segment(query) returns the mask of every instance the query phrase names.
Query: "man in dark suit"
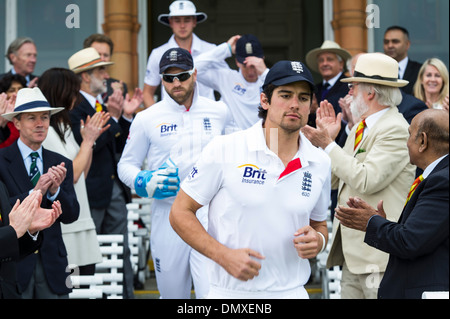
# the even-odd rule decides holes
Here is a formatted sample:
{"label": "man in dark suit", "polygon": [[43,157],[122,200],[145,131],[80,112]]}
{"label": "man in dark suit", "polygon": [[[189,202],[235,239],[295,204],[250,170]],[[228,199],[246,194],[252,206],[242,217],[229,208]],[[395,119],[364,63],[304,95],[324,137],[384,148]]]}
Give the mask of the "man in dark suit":
{"label": "man in dark suit", "polygon": [[336,114],[340,112],[339,99],[346,96],[349,90],[347,84],[340,81],[342,79],[346,77],[344,73],[346,61],[352,57],[347,50],[343,49],[336,43],[332,41],[326,40],[321,47],[311,50],[306,56],[306,63],[310,69],[319,73],[322,77],[322,82],[316,84],[317,89],[316,94],[316,98],[319,105],[321,101],[326,100],[333,105]]}
{"label": "man in dark suit", "polygon": [[403,91],[408,94],[413,94],[413,87],[417,79],[419,71],[422,65],[423,64],[410,60],[408,57],[408,51],[410,47],[410,43],[409,32],[404,28],[400,26],[391,26],[385,31],[384,38],[384,53],[393,58],[399,63],[399,79],[410,81],[408,85],[402,88]]}
{"label": "man in dark suit", "polygon": [[133,114],[127,114],[123,110],[128,108],[122,106],[128,103],[141,103],[134,98],[130,101],[123,102],[123,95],[115,93],[109,97],[107,108],[96,99],[98,95],[106,92],[105,80],[109,77],[105,67],[114,63],[103,61],[95,48],[89,47],[75,53],[69,60],[69,68],[77,74],[81,81],[81,90],[82,100],[70,113],[73,134],[79,145],[82,141],[80,129],[80,120],[86,121],[87,116],[91,116],[98,111],[110,112],[111,118],[108,123],[111,127],[98,138],[94,147],[91,169],[86,179],[86,184],[91,212],[98,234],[124,234],[124,266],[123,270],[124,278],[124,299],[134,298],[133,278],[134,276],[130,261],[130,251],[128,246],[127,211],[126,204],[131,201],[131,191],[119,179],[117,173],[117,164],[127,139]]}
{"label": "man in dark suit", "polygon": [[18,74],[24,76],[27,82],[27,87],[32,87],[36,86],[37,78],[36,76],[32,74],[34,71],[37,60],[37,50],[34,41],[30,38],[24,37],[26,38],[18,38],[12,42],[8,48],[6,56],[13,67],[9,72],[0,75],[0,79],[9,74]]}
{"label": "man in dark suit", "polygon": [[390,254],[388,264],[378,292],[378,298],[421,298],[423,293],[429,291],[449,291],[449,148],[449,113],[444,110],[427,109],[416,116],[411,123],[409,130],[410,136],[407,144],[411,162],[424,170],[423,174],[416,179],[407,197],[406,202],[398,222],[392,222],[386,219],[382,200],[375,209],[359,198],[349,198],[348,207],[339,206],[336,210],[335,217],[345,226],[367,232],[363,241],[371,246]]}
{"label": "man in dark suit", "polygon": [[21,290],[17,280],[17,261],[25,257],[38,249],[42,242],[42,236],[39,232],[51,226],[61,214],[61,208],[59,202],[55,201],[52,209],[44,209],[40,208],[42,197],[41,191],[32,192],[22,203],[17,202],[12,209],[9,200],[9,194],[4,183],[0,181],[0,245],[2,248],[0,251],[0,299],[17,299],[21,298]]}
{"label": "man in dark suit", "polygon": [[12,206],[18,200],[24,200],[32,190],[40,190],[43,195],[41,207],[50,209],[55,201],[59,201],[63,212],[56,222],[49,228],[43,231],[43,238],[41,248],[34,253],[28,256],[18,263],[18,277],[24,298],[67,298],[71,289],[66,286],[66,278],[70,274],[66,272],[68,264],[66,251],[62,236],[60,223],[68,224],[73,222],[79,217],[79,206],[73,186],[73,172],[72,161],[58,154],[47,150],[42,147],[42,143],[46,138],[51,116],[64,108],[52,108],[38,88],[26,88],[20,90],[17,96],[15,107],[13,112],[1,115],[8,120],[13,121],[20,134],[19,139],[9,147],[0,150],[0,179],[6,186],[9,192],[9,201]]}

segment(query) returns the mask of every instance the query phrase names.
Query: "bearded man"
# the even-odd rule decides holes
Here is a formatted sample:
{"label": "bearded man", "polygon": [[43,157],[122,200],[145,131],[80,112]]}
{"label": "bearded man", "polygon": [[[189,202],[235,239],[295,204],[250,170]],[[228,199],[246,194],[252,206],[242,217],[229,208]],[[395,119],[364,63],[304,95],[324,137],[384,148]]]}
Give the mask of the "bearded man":
{"label": "bearded man", "polygon": [[[414,177],[416,167],[410,164],[407,146],[409,125],[397,108],[402,99],[400,88],[409,82],[398,79],[398,62],[386,55],[377,53],[363,54],[357,61],[353,77],[340,80],[349,83],[349,93],[353,98],[351,105],[351,111],[354,118],[360,118],[361,122],[353,127],[343,148],[339,147],[334,140],[340,129],[342,114],[336,116],[331,105],[322,102],[317,114],[317,128],[305,127],[302,131],[310,139],[313,144],[325,150],[331,158],[332,174],[332,188],[338,188],[338,205],[346,205],[348,197],[358,196],[376,208],[382,198],[385,208],[389,205],[387,219],[397,222]],[[334,219],[332,243],[327,262],[327,268],[337,265],[342,266],[341,298],[348,299],[377,298],[378,287],[386,268],[389,255],[364,243],[364,232],[348,228],[340,224],[339,220]]]}

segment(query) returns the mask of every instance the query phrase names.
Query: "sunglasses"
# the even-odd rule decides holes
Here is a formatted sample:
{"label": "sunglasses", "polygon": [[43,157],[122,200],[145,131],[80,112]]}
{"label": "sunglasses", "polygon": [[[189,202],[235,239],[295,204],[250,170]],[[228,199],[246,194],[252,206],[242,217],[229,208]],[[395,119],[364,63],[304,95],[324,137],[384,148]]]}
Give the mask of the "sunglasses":
{"label": "sunglasses", "polygon": [[162,80],[169,83],[173,83],[175,79],[176,79],[181,82],[183,82],[187,80],[191,77],[194,72],[194,70],[190,70],[190,71],[183,72],[176,74],[161,74],[161,78],[164,79]]}

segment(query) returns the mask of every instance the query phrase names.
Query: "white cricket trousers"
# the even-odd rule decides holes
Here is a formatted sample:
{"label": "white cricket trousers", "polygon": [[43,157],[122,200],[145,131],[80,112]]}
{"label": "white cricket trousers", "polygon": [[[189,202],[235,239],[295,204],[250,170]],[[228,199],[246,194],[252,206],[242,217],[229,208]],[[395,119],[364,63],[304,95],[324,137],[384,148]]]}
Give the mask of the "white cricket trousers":
{"label": "white cricket trousers", "polygon": [[[209,288],[209,283],[207,271],[207,259],[184,242],[173,229],[170,224],[169,217],[171,205],[155,200],[152,206],[151,233],[151,253],[154,265],[158,289],[162,299],[191,299],[192,282],[194,284],[195,296],[199,299],[203,298],[207,295]],[[197,212],[197,216],[204,227],[207,229],[207,207],[203,207]]]}

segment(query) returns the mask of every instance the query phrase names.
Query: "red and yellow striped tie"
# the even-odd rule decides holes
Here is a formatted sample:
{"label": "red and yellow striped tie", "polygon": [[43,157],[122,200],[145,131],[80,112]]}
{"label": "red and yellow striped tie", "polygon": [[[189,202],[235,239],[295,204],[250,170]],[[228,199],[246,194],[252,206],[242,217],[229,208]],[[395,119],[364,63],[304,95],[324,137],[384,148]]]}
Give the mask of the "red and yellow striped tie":
{"label": "red and yellow striped tie", "polygon": [[409,192],[406,200],[405,205],[406,207],[406,205],[410,199],[417,187],[423,180],[424,179],[422,175],[418,176],[412,185]]}
{"label": "red and yellow striped tie", "polygon": [[354,150],[356,150],[360,144],[361,143],[364,131],[364,130],[366,126],[365,120],[362,120],[358,126],[355,135],[355,141]]}
{"label": "red and yellow striped tie", "polygon": [[100,104],[98,100],[97,99],[95,104],[96,110],[96,112],[101,112],[103,109],[102,105]]}

